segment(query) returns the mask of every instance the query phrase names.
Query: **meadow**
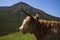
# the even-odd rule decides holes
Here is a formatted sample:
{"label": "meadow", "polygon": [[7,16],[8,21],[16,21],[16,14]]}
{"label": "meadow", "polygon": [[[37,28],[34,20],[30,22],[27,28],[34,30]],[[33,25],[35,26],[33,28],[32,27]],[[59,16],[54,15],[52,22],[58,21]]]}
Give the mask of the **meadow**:
{"label": "meadow", "polygon": [[23,34],[19,32],[15,32],[17,33],[8,34],[10,35],[1,36],[0,39],[1,40],[36,40],[35,36],[33,35],[35,34],[26,33],[28,34]]}

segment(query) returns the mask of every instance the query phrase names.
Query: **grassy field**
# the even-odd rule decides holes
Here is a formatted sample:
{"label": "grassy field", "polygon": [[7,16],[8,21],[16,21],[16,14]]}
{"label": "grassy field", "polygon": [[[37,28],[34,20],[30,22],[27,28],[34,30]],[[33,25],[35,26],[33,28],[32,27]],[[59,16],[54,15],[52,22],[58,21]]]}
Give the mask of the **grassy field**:
{"label": "grassy field", "polygon": [[0,40],[36,40],[35,36],[32,34],[26,33],[28,34],[23,34],[18,32],[16,33],[15,33],[7,35],[0,37]]}

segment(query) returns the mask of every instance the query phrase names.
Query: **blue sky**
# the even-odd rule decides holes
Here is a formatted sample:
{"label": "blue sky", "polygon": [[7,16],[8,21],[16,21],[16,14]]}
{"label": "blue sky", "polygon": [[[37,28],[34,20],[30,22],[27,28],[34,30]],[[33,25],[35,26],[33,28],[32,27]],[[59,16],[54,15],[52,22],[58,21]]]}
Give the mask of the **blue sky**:
{"label": "blue sky", "polygon": [[16,3],[21,1],[26,3],[32,6],[33,7],[40,9],[51,15],[58,17],[60,17],[60,0],[0,0],[0,6],[10,6]]}

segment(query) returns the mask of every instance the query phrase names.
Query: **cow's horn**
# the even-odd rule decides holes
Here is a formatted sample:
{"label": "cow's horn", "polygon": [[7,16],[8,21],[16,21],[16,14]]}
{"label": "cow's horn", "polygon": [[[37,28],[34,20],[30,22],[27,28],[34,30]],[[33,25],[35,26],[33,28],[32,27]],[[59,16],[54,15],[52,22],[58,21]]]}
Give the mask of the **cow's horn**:
{"label": "cow's horn", "polygon": [[21,5],[21,10],[23,11],[25,15],[32,17],[32,16],[25,11],[23,9]]}

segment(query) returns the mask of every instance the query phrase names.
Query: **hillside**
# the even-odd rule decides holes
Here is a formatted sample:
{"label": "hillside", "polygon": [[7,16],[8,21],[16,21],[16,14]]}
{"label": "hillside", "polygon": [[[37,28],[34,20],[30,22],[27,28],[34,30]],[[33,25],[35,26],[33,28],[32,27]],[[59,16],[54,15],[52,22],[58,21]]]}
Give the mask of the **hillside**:
{"label": "hillside", "polygon": [[23,12],[22,10],[21,12],[21,5],[23,9],[31,15],[36,15],[34,14],[38,13],[40,17],[40,19],[51,20],[60,21],[60,18],[55,17],[48,14],[41,10],[35,8],[25,3],[21,2],[20,2],[18,3],[17,3],[11,6],[7,7],[0,7],[0,36],[5,35],[11,33],[17,32],[19,27],[20,26],[22,22],[25,17],[24,13]]}

